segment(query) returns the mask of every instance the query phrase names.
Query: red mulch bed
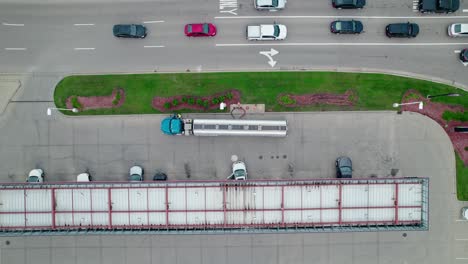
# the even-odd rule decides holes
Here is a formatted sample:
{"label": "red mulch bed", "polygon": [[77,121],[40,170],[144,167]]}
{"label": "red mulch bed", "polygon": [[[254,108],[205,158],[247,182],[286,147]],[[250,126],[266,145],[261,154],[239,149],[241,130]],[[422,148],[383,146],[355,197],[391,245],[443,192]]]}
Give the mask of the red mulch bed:
{"label": "red mulch bed", "polygon": [[[306,106],[316,104],[340,105],[343,106],[350,106],[354,105],[355,95],[354,91],[348,90],[343,94],[331,94],[329,93],[313,94],[294,95],[290,94],[280,94],[277,98],[278,103],[284,106],[289,107],[295,107]],[[287,96],[296,102],[293,104],[287,104],[281,101],[282,96]]]}
{"label": "red mulch bed", "polygon": [[[422,101],[424,102],[424,106],[422,110],[419,109],[417,104],[413,105],[406,105],[402,106],[402,111],[408,111],[417,112],[429,117],[434,120],[445,130],[452,142],[454,148],[460,156],[466,166],[468,166],[468,152],[463,148],[468,147],[468,133],[460,133],[454,132],[454,127],[459,126],[468,126],[468,122],[454,121],[447,121],[442,118],[442,114],[446,111],[459,112],[464,112],[464,108],[461,106],[448,105],[440,103],[431,102],[431,101],[427,99],[418,92],[414,90],[409,90],[404,94],[402,102],[404,103],[407,102]],[[416,94],[420,98],[414,98]],[[412,99],[407,99],[404,97],[409,97]]]}
{"label": "red mulch bed", "polygon": [[[210,110],[214,110],[219,108],[219,104],[212,104],[212,99],[229,93],[233,94],[231,99],[227,99],[223,102],[227,104],[227,110],[231,104],[236,104],[240,102],[240,95],[241,97],[240,91],[234,89],[214,94],[210,96],[195,96],[181,95],[169,97],[153,97],[152,104],[153,108],[158,110],[162,112],[170,112],[185,109],[199,110],[201,111]],[[182,98],[189,97],[194,98],[195,103],[197,99],[202,99],[203,101],[207,100],[211,103],[208,108],[206,108],[197,104],[189,104],[185,102],[182,102]],[[176,106],[172,106],[172,100],[177,99],[180,103]],[[167,102],[171,103],[171,108],[165,108],[164,105]]]}
{"label": "red mulch bed", "polygon": [[[125,99],[125,91],[120,88],[115,88],[110,96],[93,96],[87,97],[81,96],[77,96],[78,101],[82,107],[80,110],[98,109],[107,108],[118,108],[124,103]],[[73,108],[71,100],[73,96],[67,97],[66,104],[67,108]],[[115,100],[118,91],[120,94],[120,99],[117,104],[113,104],[114,98]]]}

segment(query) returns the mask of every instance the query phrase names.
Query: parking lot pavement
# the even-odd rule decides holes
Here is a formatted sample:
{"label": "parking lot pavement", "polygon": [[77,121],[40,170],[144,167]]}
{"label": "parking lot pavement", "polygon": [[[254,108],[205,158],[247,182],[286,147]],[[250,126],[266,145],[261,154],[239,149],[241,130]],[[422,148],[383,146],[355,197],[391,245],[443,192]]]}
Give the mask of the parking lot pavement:
{"label": "parking lot pavement", "polygon": [[[46,181],[73,181],[76,174],[88,169],[96,180],[124,181],[130,165],[141,164],[149,176],[157,169],[164,169],[171,179],[224,179],[229,174],[231,154],[245,160],[251,178],[301,178],[334,177],[334,159],[343,154],[353,159],[355,177],[389,177],[414,176],[430,178],[430,230],[426,232],[403,232],[312,234],[212,235],[90,236],[7,238],[0,238],[2,263],[129,263],[133,262],[158,263],[292,263],[350,263],[408,263],[454,263],[467,254],[462,251],[467,242],[459,231],[464,223],[457,221],[460,204],[455,202],[455,174],[453,148],[446,134],[434,121],[415,113],[377,112],[273,113],[246,118],[288,119],[290,134],[285,138],[189,137],[165,136],[159,131],[162,115],[94,117],[66,117],[56,113],[48,117],[45,112],[50,103],[39,102],[31,104],[19,104],[9,107],[0,121],[0,164],[2,181],[22,182],[30,168],[41,167],[46,171]],[[215,118],[230,118],[216,114]]]}

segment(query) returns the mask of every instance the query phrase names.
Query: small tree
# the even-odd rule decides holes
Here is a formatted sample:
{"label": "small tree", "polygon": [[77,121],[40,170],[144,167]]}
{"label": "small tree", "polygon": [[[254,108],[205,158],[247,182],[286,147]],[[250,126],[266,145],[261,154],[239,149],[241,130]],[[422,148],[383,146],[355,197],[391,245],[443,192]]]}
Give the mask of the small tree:
{"label": "small tree", "polygon": [[172,102],[172,104],[175,108],[178,104],[179,106],[179,101],[176,99],[175,98]]}
{"label": "small tree", "polygon": [[171,103],[167,102],[166,103],[165,101],[164,106],[165,109],[169,109],[171,107]]}

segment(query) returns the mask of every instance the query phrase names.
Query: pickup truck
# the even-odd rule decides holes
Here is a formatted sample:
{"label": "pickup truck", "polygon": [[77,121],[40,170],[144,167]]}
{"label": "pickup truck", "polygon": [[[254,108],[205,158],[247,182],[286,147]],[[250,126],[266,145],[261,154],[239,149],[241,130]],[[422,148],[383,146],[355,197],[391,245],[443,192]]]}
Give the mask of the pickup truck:
{"label": "pickup truck", "polygon": [[459,8],[459,0],[419,0],[418,5],[418,10],[422,13],[452,13],[458,10]]}
{"label": "pickup truck", "polygon": [[262,25],[251,25],[247,26],[247,39],[250,40],[283,40],[286,38],[287,34],[287,29],[285,25],[279,24],[264,24]]}

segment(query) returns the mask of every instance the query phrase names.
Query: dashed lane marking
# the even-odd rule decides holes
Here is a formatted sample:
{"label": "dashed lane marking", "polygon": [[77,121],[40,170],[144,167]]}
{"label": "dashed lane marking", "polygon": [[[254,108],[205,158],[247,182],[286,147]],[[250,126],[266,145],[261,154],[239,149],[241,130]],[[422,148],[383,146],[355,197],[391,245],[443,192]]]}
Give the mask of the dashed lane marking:
{"label": "dashed lane marking", "polygon": [[93,26],[96,24],[92,24],[91,23],[87,24],[74,24],[74,26]]}
{"label": "dashed lane marking", "polygon": [[152,46],[144,46],[144,48],[163,48],[166,46],[160,45],[156,45]]}
{"label": "dashed lane marking", "polygon": [[95,50],[95,48],[74,48],[74,50]]}
{"label": "dashed lane marking", "polygon": [[158,23],[163,23],[166,21],[160,20],[158,21],[146,21],[142,22],[145,24]]}
{"label": "dashed lane marking", "polygon": [[24,24],[16,24],[6,23],[2,23],[2,25],[7,26],[24,26]]}
{"label": "dashed lane marking", "polygon": [[26,50],[26,48],[5,48],[5,50],[13,51],[17,51]]}

